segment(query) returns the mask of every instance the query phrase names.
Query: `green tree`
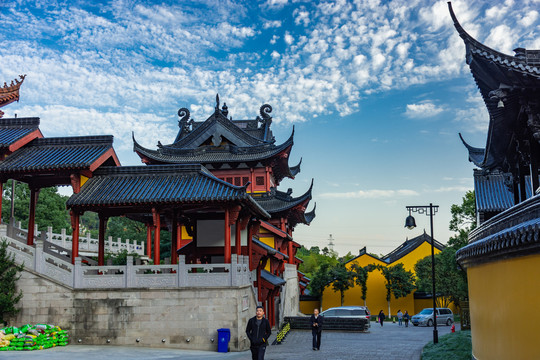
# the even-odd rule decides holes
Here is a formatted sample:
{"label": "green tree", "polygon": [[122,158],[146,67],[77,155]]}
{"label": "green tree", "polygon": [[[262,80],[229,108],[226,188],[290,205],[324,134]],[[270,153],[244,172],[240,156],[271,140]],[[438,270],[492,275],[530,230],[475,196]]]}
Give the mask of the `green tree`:
{"label": "green tree", "polygon": [[366,305],[367,291],[367,281],[369,273],[376,267],[370,264],[364,267],[360,266],[357,264],[353,264],[351,267],[351,271],[353,272],[354,280],[357,285],[361,286],[361,294],[362,292],[361,298],[364,302],[364,306]]}
{"label": "green tree", "polygon": [[345,291],[354,286],[354,273],[350,271],[347,268],[344,263],[339,263],[331,269],[330,273],[333,280],[332,285],[333,289],[340,292],[341,306],[343,306],[344,302],[344,295]]}
{"label": "green tree", "polygon": [[330,266],[328,263],[324,263],[319,267],[311,278],[311,280],[308,286],[312,296],[319,298],[322,296],[324,289],[332,279],[330,272]]}
{"label": "green tree", "polygon": [[399,263],[393,266],[389,266],[377,265],[377,269],[380,270],[386,281],[385,286],[387,291],[386,295],[386,299],[388,303],[388,315],[391,316],[391,311],[390,304],[392,293],[396,299],[409,295],[415,288],[415,278],[412,272],[405,269],[402,263]]}
{"label": "green tree", "polygon": [[[65,204],[68,197],[58,194],[56,187],[49,187],[40,189],[36,208],[35,221],[40,231],[46,231],[48,226],[52,226],[54,232],[60,232],[61,228],[71,229],[69,214],[66,208]],[[27,228],[28,224],[30,197],[30,189],[26,183],[16,182],[14,197],[14,215],[16,220],[21,222],[22,226]],[[9,222],[11,207],[11,203],[12,181],[10,180],[4,185],[2,215],[3,222]]]}
{"label": "green tree", "polygon": [[452,204],[451,211],[452,217],[449,225],[449,229],[457,232],[461,230],[468,232],[472,230],[477,227],[476,215],[475,196],[474,191],[467,191],[462,199],[461,205]]}
{"label": "green tree", "polygon": [[24,266],[15,263],[14,256],[7,253],[8,242],[3,238],[0,242],[0,290],[1,288],[0,297],[0,324],[4,324],[8,317],[18,314],[19,310],[16,306],[22,297],[23,295],[21,290],[17,292],[16,285],[17,280],[20,278],[20,273],[24,268]]}

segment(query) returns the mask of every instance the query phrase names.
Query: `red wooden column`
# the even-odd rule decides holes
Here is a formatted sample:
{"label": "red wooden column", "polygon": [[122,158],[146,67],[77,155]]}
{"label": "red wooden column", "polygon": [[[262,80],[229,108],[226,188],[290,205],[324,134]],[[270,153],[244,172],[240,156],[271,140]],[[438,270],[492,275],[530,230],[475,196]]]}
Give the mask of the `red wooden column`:
{"label": "red wooden column", "polygon": [[72,233],[72,264],[74,264],[75,263],[75,259],[79,256],[78,249],[79,251],[79,213],[75,211],[72,210],[70,213],[71,217]]}
{"label": "red wooden column", "polygon": [[171,242],[171,264],[177,264],[178,256],[177,252],[178,246],[178,224],[177,215],[176,211],[173,211],[172,227]]}
{"label": "red wooden column", "polygon": [[294,264],[294,257],[293,250],[294,252],[293,246],[293,242],[294,241],[290,240],[288,242],[288,254],[289,258],[288,260],[289,264]]}
{"label": "red wooden column", "polygon": [[182,245],[182,225],[181,223],[177,223],[177,239],[176,237],[177,245],[177,251]]}
{"label": "red wooden column", "polygon": [[[2,223],[1,215],[2,211],[2,202],[3,196],[1,196],[3,193],[3,186],[4,184],[0,182],[0,223]],[[14,197],[15,196],[11,197],[14,198]]]}
{"label": "red wooden column", "polygon": [[231,244],[230,223],[230,216],[229,209],[225,209],[224,222],[224,263],[230,263],[231,261]]}
{"label": "red wooden column", "polygon": [[149,259],[150,257],[151,259],[152,251],[152,233],[153,225],[151,224],[146,224],[147,230],[147,236],[146,253]]}
{"label": "red wooden column", "polygon": [[155,230],[154,237],[154,265],[159,265],[160,263],[160,231],[161,227],[160,222],[160,215],[158,211],[154,208],[153,207],[152,212]]}
{"label": "red wooden column", "polygon": [[235,235],[235,240],[236,254],[238,255],[242,255],[241,250],[241,227],[240,220],[239,218],[236,222]]}
{"label": "red wooden column", "polygon": [[27,241],[27,245],[32,246],[33,246],[34,242],[34,238],[35,218],[35,212],[39,193],[39,189],[31,188],[30,200],[29,217],[28,232]]}
{"label": "red wooden column", "polygon": [[101,266],[105,265],[104,264],[105,246],[105,238],[106,228],[108,220],[108,217],[104,216],[101,214],[99,214],[99,225],[98,246],[98,265]]}

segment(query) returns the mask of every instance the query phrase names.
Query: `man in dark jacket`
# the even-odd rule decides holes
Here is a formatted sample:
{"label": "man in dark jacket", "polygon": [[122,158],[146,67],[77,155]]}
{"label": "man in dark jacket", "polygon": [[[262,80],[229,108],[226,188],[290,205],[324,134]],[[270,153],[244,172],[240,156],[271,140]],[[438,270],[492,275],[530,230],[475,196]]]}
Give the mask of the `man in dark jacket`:
{"label": "man in dark jacket", "polygon": [[271,328],[268,320],[264,316],[264,310],[262,306],[257,306],[256,311],[256,316],[249,320],[246,328],[246,332],[251,344],[250,348],[252,355],[252,360],[264,360],[264,356],[268,340],[271,334]]}
{"label": "man in dark jacket", "polygon": [[319,310],[314,308],[314,312],[311,316],[310,320],[312,331],[313,343],[313,350],[320,350],[321,338],[323,321],[323,317],[319,315]]}

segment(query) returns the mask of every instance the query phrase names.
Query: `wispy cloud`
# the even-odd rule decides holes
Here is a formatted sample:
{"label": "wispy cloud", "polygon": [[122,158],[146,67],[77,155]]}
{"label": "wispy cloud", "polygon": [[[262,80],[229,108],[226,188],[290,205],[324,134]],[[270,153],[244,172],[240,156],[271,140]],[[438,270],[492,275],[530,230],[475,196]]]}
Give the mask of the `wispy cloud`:
{"label": "wispy cloud", "polygon": [[398,190],[380,190],[375,189],[371,190],[362,190],[347,192],[340,192],[324,193],[319,196],[326,198],[332,198],[336,199],[341,198],[360,199],[376,199],[396,197],[405,197],[416,196],[420,195],[416,191],[404,189]]}
{"label": "wispy cloud", "polygon": [[410,118],[428,118],[433,117],[439,114],[445,110],[442,106],[438,106],[428,101],[415,104],[407,104],[406,107],[405,115]]}

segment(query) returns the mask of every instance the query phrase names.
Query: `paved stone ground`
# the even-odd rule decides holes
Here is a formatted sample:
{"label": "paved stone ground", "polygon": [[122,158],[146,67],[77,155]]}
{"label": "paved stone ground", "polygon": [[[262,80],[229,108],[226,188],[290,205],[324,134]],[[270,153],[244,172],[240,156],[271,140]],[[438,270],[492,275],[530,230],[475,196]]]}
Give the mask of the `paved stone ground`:
{"label": "paved stone ground", "polygon": [[[343,360],[358,359],[369,360],[373,359],[404,360],[412,359],[419,360],[424,346],[433,339],[433,328],[408,326],[408,328],[398,326],[398,324],[386,323],[383,327],[373,322],[369,332],[363,333],[328,331],[323,331],[320,351],[312,351],[312,339],[310,331],[293,330],[281,345],[268,347],[265,359],[269,360],[288,359],[308,359],[313,360],[324,359]],[[452,327],[444,326],[438,326],[439,336],[450,333]],[[460,326],[456,324],[456,331]]]}
{"label": "paved stone ground", "polygon": [[[420,359],[422,349],[428,342],[432,340],[433,328],[419,327],[400,327],[396,324],[386,322],[383,328],[373,322],[370,331],[365,333],[353,332],[323,331],[320,351],[313,351],[311,345],[311,332],[303,330],[292,330],[281,345],[269,346],[266,352],[265,360],[301,359],[320,360],[380,359],[397,360]],[[187,350],[143,348],[137,347],[70,345],[69,346],[29,352],[14,351],[6,352],[0,352],[0,359],[19,360],[39,359],[44,360],[99,360],[103,359],[112,360],[180,359],[184,360],[205,359],[214,359],[247,360],[251,359],[250,352],[234,353],[223,353]],[[451,327],[439,326],[439,336],[449,333]],[[275,333],[270,340],[275,339]],[[460,325],[456,325],[457,331]]]}

